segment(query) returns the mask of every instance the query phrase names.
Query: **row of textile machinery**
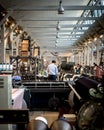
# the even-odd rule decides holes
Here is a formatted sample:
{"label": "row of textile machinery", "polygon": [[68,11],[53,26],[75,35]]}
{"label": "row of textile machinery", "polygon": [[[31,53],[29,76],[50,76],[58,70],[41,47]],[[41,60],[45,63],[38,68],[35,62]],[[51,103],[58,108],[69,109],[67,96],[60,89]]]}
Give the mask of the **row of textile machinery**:
{"label": "row of textile machinery", "polygon": [[[47,129],[64,130],[62,129],[70,130],[73,128],[73,124],[75,129],[80,130],[103,130],[104,128],[104,78],[102,74],[102,80],[98,81],[94,79],[87,75],[77,75],[77,77],[72,79],[72,81],[49,81],[28,81],[24,80],[22,81],[13,88],[12,79],[11,75],[6,73],[0,75],[0,82],[1,96],[0,101],[1,107],[0,105],[1,110],[0,111],[1,115],[0,122],[4,125],[0,126],[0,127],[5,129],[11,130],[11,129],[10,125],[5,125],[6,123],[9,124],[17,124],[18,127],[12,129],[27,129],[27,125],[29,122],[29,112],[32,111],[56,111],[59,113],[57,118],[50,128],[46,127],[44,128],[43,126],[43,129]],[[35,121],[36,125],[34,126],[34,130],[37,125],[37,130],[39,130],[39,124],[41,124],[41,122],[40,122]],[[70,118],[71,113],[72,114],[74,115],[74,119],[72,122]],[[58,126],[62,125],[61,128]]]}

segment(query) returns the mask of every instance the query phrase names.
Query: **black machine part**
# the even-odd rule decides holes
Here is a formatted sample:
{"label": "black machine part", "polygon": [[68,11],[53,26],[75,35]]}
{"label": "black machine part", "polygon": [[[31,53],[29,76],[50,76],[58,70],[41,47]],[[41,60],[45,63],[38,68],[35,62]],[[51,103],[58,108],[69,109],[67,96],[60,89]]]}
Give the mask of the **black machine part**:
{"label": "black machine part", "polygon": [[16,124],[16,130],[25,130],[26,127],[29,122],[29,110],[27,109],[1,109],[0,112],[0,124],[13,124],[13,126],[14,128]]}
{"label": "black machine part", "polygon": [[27,130],[48,130],[48,126],[44,121],[40,120],[35,120],[35,119],[31,121],[28,125]]}
{"label": "black machine part", "polygon": [[66,119],[63,118],[65,117],[62,117],[58,119],[53,122],[50,127],[50,130],[72,130],[72,126],[70,124]]}
{"label": "black machine part", "polygon": [[94,88],[96,89],[98,84],[100,84],[98,82],[88,77],[81,76],[83,77],[80,77],[76,80],[74,85],[72,86],[69,82],[68,84],[70,88],[71,88],[74,93],[73,101],[75,106],[74,109],[75,107],[75,111],[79,111],[80,107],[86,102],[90,99],[89,89]]}
{"label": "black machine part", "polygon": [[104,128],[104,110],[103,106],[101,102],[96,102],[91,100],[89,101],[82,105],[82,106],[79,111],[77,118],[77,124],[79,129],[82,130],[103,130]]}

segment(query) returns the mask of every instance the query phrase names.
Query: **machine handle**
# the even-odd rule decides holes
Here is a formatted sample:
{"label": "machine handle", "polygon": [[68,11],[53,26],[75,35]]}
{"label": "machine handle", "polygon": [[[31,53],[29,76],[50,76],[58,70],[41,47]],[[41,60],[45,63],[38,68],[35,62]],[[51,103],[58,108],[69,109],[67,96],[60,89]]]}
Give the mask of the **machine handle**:
{"label": "machine handle", "polygon": [[73,87],[68,81],[67,83],[68,85],[73,91],[79,100],[82,101],[82,98]]}

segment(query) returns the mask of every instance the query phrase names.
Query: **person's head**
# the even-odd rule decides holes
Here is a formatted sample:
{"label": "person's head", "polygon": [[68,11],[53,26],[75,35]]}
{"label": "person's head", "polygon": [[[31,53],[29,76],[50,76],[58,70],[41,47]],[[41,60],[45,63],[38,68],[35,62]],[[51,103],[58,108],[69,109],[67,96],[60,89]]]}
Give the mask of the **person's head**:
{"label": "person's head", "polygon": [[52,60],[52,63],[56,63],[56,61],[54,60]]}

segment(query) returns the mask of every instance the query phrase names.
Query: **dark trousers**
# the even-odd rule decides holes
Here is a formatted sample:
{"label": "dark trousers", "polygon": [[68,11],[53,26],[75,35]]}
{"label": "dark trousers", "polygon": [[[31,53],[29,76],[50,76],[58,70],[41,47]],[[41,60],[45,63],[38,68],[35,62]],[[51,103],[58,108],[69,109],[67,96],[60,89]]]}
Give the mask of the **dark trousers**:
{"label": "dark trousers", "polygon": [[56,75],[49,75],[48,78],[50,80],[52,80],[56,81],[57,77]]}

